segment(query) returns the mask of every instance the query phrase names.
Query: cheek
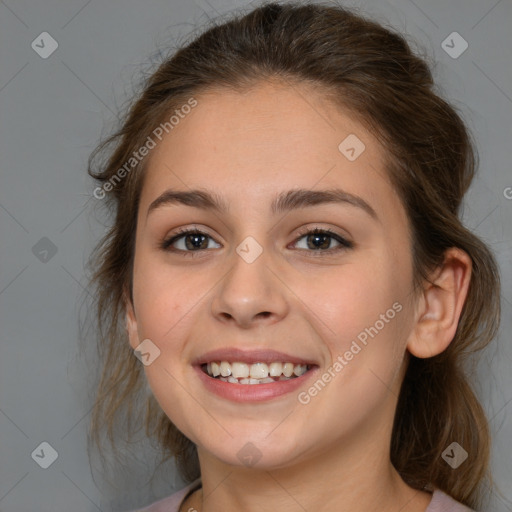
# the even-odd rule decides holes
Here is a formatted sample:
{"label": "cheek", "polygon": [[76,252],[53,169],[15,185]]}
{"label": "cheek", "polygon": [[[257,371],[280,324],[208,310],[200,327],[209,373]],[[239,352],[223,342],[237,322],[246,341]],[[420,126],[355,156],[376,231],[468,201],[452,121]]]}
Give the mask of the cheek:
{"label": "cheek", "polygon": [[164,259],[159,256],[149,256],[143,253],[135,260],[134,275],[134,298],[140,335],[155,339],[165,343],[168,338],[176,338],[176,333],[183,329],[183,325],[187,325],[187,318],[208,291],[208,278],[203,271],[195,272],[185,268],[175,267],[165,263]]}
{"label": "cheek", "polygon": [[[407,277],[403,271],[401,278],[393,269],[393,262],[384,260],[381,255],[380,261],[376,258],[366,262],[361,261],[340,268],[324,279],[304,282],[301,293],[308,298],[307,303],[315,314],[311,315],[321,330],[320,334],[330,353],[332,364],[331,372],[335,375],[328,387],[331,402],[344,405],[344,413],[337,419],[343,423],[348,416],[360,417],[379,407],[395,384],[405,351],[405,329],[407,314],[403,298]],[[353,399],[364,396],[364,400]]]}
{"label": "cheek", "polygon": [[[150,339],[159,349],[160,353],[153,363],[144,367],[147,380],[155,398],[172,422],[180,429],[189,433],[193,430],[188,422],[189,416],[182,411],[193,410],[197,405],[183,389],[183,383],[186,379],[183,362],[184,348],[194,323],[194,308],[205,292],[201,290],[201,286],[205,286],[204,280],[189,272],[185,273],[149,259],[143,262],[142,258],[136,263],[134,274],[134,297],[139,335],[141,339]],[[194,412],[196,416],[201,413],[201,408]]]}
{"label": "cheek", "polygon": [[357,263],[343,266],[336,270],[317,277],[313,280],[309,277],[297,286],[297,295],[303,299],[305,303],[319,320],[327,337],[338,342],[332,342],[333,347],[345,351],[345,344],[356,338],[359,333],[379,322],[378,326],[381,326],[380,316],[385,314],[386,318],[393,317],[386,326],[396,323],[394,309],[386,316],[386,312],[391,309],[394,303],[400,300],[401,295],[400,286],[390,270],[384,263],[373,262],[369,264],[360,261]]}
{"label": "cheek", "polygon": [[361,424],[393,401],[398,392],[398,377],[404,353],[404,327],[407,313],[399,287],[388,270],[370,271],[371,267],[358,268],[354,265],[351,269],[330,276],[322,290],[316,286],[309,303],[321,321],[316,324],[324,326],[321,334],[330,353],[331,366],[325,369],[323,374],[328,382],[324,390],[306,389],[304,400],[311,399],[312,416],[317,417],[319,424],[330,425],[325,434],[337,437],[339,430],[349,430],[356,424]]}

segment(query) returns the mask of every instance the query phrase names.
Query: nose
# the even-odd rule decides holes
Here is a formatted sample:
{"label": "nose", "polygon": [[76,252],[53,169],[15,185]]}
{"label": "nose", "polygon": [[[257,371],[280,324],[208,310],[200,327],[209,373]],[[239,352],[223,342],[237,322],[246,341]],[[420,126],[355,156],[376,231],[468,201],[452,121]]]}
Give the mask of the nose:
{"label": "nose", "polygon": [[286,299],[286,287],[278,277],[276,271],[271,268],[269,259],[264,252],[254,261],[250,263],[246,261],[235,252],[232,256],[233,260],[230,268],[216,290],[212,303],[212,313],[221,322],[234,324],[241,328],[247,329],[263,324],[272,324],[281,320],[287,315],[289,305]]}

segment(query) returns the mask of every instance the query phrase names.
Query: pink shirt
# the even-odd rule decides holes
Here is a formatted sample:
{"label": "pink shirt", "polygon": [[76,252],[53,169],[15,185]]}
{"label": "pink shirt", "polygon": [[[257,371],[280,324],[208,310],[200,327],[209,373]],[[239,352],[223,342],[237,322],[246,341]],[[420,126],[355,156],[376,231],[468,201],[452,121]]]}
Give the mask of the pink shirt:
{"label": "pink shirt", "polygon": [[[200,479],[199,478],[183,489],[142,509],[132,512],[179,512],[179,508],[190,491],[194,490],[200,486]],[[473,512],[472,510],[456,501],[437,488],[433,493],[431,501],[425,512]]]}

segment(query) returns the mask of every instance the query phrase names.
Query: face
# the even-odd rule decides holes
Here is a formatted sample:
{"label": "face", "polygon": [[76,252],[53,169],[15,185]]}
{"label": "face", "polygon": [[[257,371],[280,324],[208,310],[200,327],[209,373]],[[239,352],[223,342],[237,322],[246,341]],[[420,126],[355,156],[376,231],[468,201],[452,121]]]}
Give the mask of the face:
{"label": "face", "polygon": [[[371,437],[375,440],[390,433],[412,318],[412,268],[407,219],[402,206],[384,171],[385,151],[363,126],[305,86],[295,87],[266,83],[244,93],[225,91],[196,96],[198,104],[152,151],[140,199],[134,263],[133,306],[128,308],[128,329],[132,348],[148,338],[161,352],[145,369],[150,388],[170,420],[205,453],[224,463],[241,466],[250,455],[260,457],[261,467],[284,467]],[[215,209],[193,194],[180,202],[173,193],[199,191],[217,200],[223,208]]]}

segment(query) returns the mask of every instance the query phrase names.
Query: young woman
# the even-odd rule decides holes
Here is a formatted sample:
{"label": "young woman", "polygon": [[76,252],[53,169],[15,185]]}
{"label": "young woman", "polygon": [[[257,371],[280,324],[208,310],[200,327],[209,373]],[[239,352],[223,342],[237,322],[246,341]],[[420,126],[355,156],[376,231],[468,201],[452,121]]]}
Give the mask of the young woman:
{"label": "young woman", "polygon": [[457,212],[476,169],[471,140],[459,114],[436,94],[428,65],[411,51],[403,37],[346,9],[317,5],[265,4],[247,14],[210,28],[158,67],[134,103],[120,131],[97,150],[116,145],[104,167],[89,170],[98,181],[95,197],[106,197],[116,212],[112,227],[97,248],[93,284],[97,285],[103,371],[93,418],[94,438],[106,426],[111,436],[117,421],[141,417],[136,396],[147,384],[151,391],[145,414],[147,435],[158,437],[164,456],[174,456],[189,487],[144,509],[150,511],[251,511],[422,512],[470,510],[481,506],[481,486],[488,473],[489,433],[484,413],[470,386],[464,363],[470,353],[485,347],[494,337],[499,323],[499,279],[495,260],[487,247],[462,225]]}

